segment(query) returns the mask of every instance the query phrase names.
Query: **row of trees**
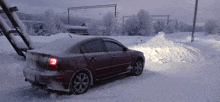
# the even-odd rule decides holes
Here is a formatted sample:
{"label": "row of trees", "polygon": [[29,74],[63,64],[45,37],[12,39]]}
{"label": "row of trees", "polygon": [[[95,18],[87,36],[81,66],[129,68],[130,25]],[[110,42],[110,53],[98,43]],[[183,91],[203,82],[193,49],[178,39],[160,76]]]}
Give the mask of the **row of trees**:
{"label": "row of trees", "polygon": [[212,6],[213,7],[208,8],[210,9],[214,12],[211,12],[214,14],[213,18],[206,21],[204,27],[205,25],[205,29],[204,30],[207,35],[210,34],[220,34],[220,21],[219,23],[220,19],[220,9],[219,4],[220,6],[220,1],[219,0],[215,0],[212,2],[214,2]]}
{"label": "row of trees", "polygon": [[149,15],[149,13],[142,9],[142,10],[139,11],[137,15],[133,15],[125,21],[125,24],[123,26],[123,34],[130,35],[137,35],[148,36],[153,35],[155,30],[154,30],[152,21]]}
{"label": "row of trees", "polygon": [[[180,31],[183,32],[191,32],[192,30],[192,26],[182,23],[170,22],[167,26],[167,22],[163,21],[164,20],[153,21],[148,12],[142,9],[136,15],[132,15],[132,16],[125,20],[124,24],[120,23],[119,22],[117,18],[115,18],[114,13],[110,12],[107,13],[103,18],[98,20],[94,19],[72,16],[70,18],[70,25],[77,26],[79,26],[84,23],[87,23],[88,30],[89,34],[94,35],[125,35],[134,36],[132,35],[149,36],[154,35],[161,31],[168,33],[172,33]],[[49,35],[67,31],[65,26],[68,24],[67,17],[65,16],[58,15],[52,10],[46,10],[44,14],[32,15],[28,14],[24,14],[18,13],[18,16],[23,20],[32,21],[34,22],[24,22],[27,27],[27,33],[34,35],[45,35],[45,34]],[[201,26],[198,30],[203,30]]]}
{"label": "row of trees", "polygon": [[[100,20],[92,20],[89,24],[89,33],[93,35],[107,35],[116,34],[133,36],[134,35],[147,36],[156,35],[157,33],[162,31],[166,33],[183,32],[191,32],[193,27],[192,25],[184,24],[186,23],[170,22],[169,22],[168,26],[166,21],[162,20],[153,21],[148,12],[142,9],[136,14],[138,15],[133,15],[126,19],[124,24],[121,24],[117,23],[117,19],[115,18],[113,13],[109,12]],[[196,29],[196,31],[203,31],[204,28],[202,27],[197,26]]]}
{"label": "row of trees", "polygon": [[40,14],[33,16],[29,19],[27,20],[32,21],[34,22],[24,22],[26,26],[27,30],[27,33],[34,35],[49,35],[58,33],[63,32],[65,32],[66,31],[65,26],[65,24],[61,21],[60,16],[56,14],[53,10],[50,9],[46,11],[45,10],[44,14]]}
{"label": "row of trees", "polygon": [[118,28],[116,28],[117,26],[117,20],[114,16],[112,12],[108,12],[101,20],[93,20],[89,21],[88,26],[88,30],[89,34],[94,35],[107,35],[107,36],[111,35],[116,32],[117,32]]}
{"label": "row of trees", "polygon": [[219,21],[218,20],[210,19],[212,20],[207,20],[205,23],[205,32],[207,35],[212,34],[216,34],[220,32],[220,28]]}
{"label": "row of trees", "polygon": [[[31,35],[49,35],[58,33],[62,32],[66,32],[65,24],[60,20],[62,20],[59,14],[58,16],[53,10],[49,9],[42,14],[26,14],[18,12],[16,13],[26,26],[27,32],[27,33]],[[5,19],[8,24],[8,25],[12,27],[12,26],[7,17],[5,14],[1,14],[1,16]]]}

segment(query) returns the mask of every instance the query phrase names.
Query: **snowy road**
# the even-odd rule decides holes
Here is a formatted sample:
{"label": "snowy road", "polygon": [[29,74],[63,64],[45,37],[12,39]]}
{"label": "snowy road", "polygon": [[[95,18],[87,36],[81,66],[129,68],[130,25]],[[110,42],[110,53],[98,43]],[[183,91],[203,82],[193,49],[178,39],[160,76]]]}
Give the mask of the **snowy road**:
{"label": "snowy road", "polygon": [[[52,94],[48,94],[44,91],[31,88],[30,84],[24,81],[22,70],[26,63],[22,58],[18,57],[4,37],[0,35],[0,102],[36,102],[40,101],[73,102],[219,102],[220,98],[220,59],[220,37],[216,36],[204,36],[203,33],[196,33],[195,42],[190,43],[190,33],[176,33],[178,34],[165,35],[167,36],[160,35],[153,37],[127,37],[117,36],[113,37],[121,42],[130,48],[144,52],[146,59],[146,66],[142,75],[140,76],[128,76],[124,75],[119,78],[104,82],[90,88],[87,93],[80,95],[70,95],[64,94],[60,95]],[[31,37],[32,41],[43,43],[51,41],[55,39],[61,38],[61,34],[49,37]]]}

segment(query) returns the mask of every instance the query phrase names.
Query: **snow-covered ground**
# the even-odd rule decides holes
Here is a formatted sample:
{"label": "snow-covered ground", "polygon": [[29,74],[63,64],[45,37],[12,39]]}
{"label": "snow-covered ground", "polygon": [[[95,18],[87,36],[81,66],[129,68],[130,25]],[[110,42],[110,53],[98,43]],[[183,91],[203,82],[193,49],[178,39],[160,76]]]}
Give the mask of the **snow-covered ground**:
{"label": "snow-covered ground", "polygon": [[[120,76],[120,78],[110,80],[94,86],[89,89],[87,93],[79,95],[57,94],[49,94],[45,91],[32,88],[30,84],[24,81],[22,71],[25,66],[26,62],[22,57],[18,56],[4,36],[0,36],[0,102],[19,102],[34,101],[32,102],[45,101],[70,102],[220,102],[220,52],[220,37],[215,35],[204,36],[204,33],[195,33],[195,41],[191,44],[191,33],[176,33],[166,35],[162,34],[152,37],[128,36],[110,36],[113,38],[118,40],[130,48],[144,52],[146,60],[143,74],[139,76]],[[38,46],[52,41],[58,39],[69,37],[69,34],[62,34],[52,35],[54,36],[30,36],[33,42]],[[74,34],[72,37],[76,37]]]}

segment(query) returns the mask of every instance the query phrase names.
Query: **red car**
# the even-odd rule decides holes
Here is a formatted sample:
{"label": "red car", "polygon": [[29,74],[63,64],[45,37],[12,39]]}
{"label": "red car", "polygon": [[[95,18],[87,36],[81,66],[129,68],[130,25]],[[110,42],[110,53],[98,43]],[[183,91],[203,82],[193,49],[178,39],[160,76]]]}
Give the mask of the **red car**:
{"label": "red car", "polygon": [[80,37],[65,39],[57,40],[40,48],[34,50],[30,50],[26,52],[27,63],[27,67],[23,71],[24,76],[26,81],[30,82],[33,85],[39,86],[48,89],[54,90],[71,92],[76,94],[80,94],[85,93],[93,82],[105,79],[121,74],[127,73],[131,73],[137,76],[141,74],[143,70],[144,66],[145,59],[143,53],[138,51],[132,50],[129,49],[119,42],[113,39],[105,37],[82,37],[78,36]]}

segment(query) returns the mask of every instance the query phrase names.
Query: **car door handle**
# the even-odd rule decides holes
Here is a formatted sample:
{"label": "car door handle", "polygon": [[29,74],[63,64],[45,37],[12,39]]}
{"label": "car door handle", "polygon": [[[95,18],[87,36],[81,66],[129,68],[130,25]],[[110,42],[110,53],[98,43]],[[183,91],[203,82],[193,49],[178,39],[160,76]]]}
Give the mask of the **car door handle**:
{"label": "car door handle", "polygon": [[119,57],[117,55],[113,55],[112,57]]}
{"label": "car door handle", "polygon": [[89,57],[89,61],[96,60],[96,58],[95,57],[91,57],[90,59]]}

